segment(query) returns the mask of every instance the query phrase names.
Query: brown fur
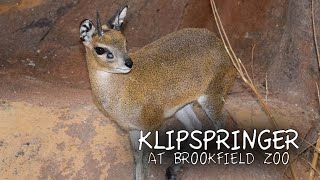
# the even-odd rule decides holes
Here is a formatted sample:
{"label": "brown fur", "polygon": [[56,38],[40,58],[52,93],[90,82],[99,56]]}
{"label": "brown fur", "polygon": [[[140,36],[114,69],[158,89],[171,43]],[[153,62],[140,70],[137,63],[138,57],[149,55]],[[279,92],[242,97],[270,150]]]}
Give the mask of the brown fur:
{"label": "brown fur", "polygon": [[129,55],[134,64],[130,72],[126,74],[118,74],[108,73],[108,75],[101,75],[107,69],[118,65],[116,64],[101,62],[92,48],[99,43],[110,46],[126,54],[125,43],[125,39],[119,31],[113,30],[109,30],[102,36],[94,36],[90,45],[86,47],[86,57],[93,94],[99,107],[105,112],[124,129],[129,130],[139,129],[144,130],[153,130],[159,127],[166,118],[173,115],[178,110],[187,104],[198,99],[201,96],[206,95],[207,99],[204,105],[213,112],[207,116],[212,116],[219,120],[221,116],[221,111],[223,104],[223,99],[231,85],[234,79],[236,72],[220,40],[208,30],[202,29],[188,28],[172,33],[160,39]]}

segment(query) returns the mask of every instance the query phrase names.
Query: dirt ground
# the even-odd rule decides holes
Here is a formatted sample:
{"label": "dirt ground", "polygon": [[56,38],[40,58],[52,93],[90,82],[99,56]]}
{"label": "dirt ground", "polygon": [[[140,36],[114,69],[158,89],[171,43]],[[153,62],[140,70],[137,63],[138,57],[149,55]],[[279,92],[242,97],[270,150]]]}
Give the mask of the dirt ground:
{"label": "dirt ground", "polygon": [[[110,120],[97,110],[92,99],[84,55],[84,49],[78,38],[78,24],[84,18],[93,17],[98,6],[103,16],[110,16],[121,4],[129,4],[130,10],[125,31],[127,35],[129,50],[133,51],[168,33],[184,27],[205,27],[215,32],[208,1],[187,0],[175,1],[166,0],[162,1],[150,0],[125,1],[107,0],[110,6],[106,6],[106,1],[64,0],[6,0],[0,2],[0,20],[2,36],[0,45],[0,179],[132,179],[132,153],[127,136]],[[265,72],[272,72],[270,77],[281,76],[285,72],[284,80],[270,80],[270,91],[268,95],[268,103],[274,116],[281,128],[293,128],[299,132],[299,136],[312,144],[316,142],[319,125],[319,113],[314,84],[315,61],[311,60],[313,49],[304,41],[299,44],[300,55],[290,54],[294,51],[278,40],[286,40],[281,33],[286,32],[286,22],[292,22],[285,11],[296,4],[279,0],[253,1],[217,1],[222,18],[236,51],[249,68],[251,64],[252,45],[256,43],[255,63],[251,73],[255,75],[256,85],[265,97]],[[284,166],[265,165],[259,160],[256,164],[248,166],[216,165],[198,166],[186,165],[178,175],[178,179],[291,179],[290,171]],[[225,112],[229,114],[227,128],[253,129],[270,128],[272,124],[261,109],[255,97],[238,77],[229,95],[225,107]],[[299,151],[291,153],[293,157],[306,148],[294,165],[294,170],[300,179],[304,179],[308,176],[309,166],[313,151],[306,142],[301,141]],[[165,169],[171,164],[167,159],[163,165],[151,165],[151,179],[164,179]],[[289,68],[279,72],[273,70],[286,66],[282,59],[290,59],[291,56],[307,58],[301,65],[297,62],[292,62]],[[286,57],[277,56],[276,49],[285,49]],[[295,43],[303,40],[291,37],[291,41]],[[300,38],[310,37],[305,30]],[[204,118],[203,112],[195,107],[196,111]],[[273,59],[281,61],[281,67],[277,65]],[[290,83],[283,83],[288,75]],[[181,126],[172,119],[168,122]],[[263,160],[263,154],[257,158]],[[273,47],[281,43],[281,47]]]}

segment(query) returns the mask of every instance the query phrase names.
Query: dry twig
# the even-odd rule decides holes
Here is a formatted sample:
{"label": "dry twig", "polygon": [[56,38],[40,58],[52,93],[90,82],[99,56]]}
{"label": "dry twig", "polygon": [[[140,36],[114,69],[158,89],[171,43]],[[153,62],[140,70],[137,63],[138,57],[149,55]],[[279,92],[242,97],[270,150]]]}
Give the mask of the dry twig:
{"label": "dry twig", "polygon": [[254,44],[252,48],[251,55],[251,69],[252,73],[251,71],[252,75],[252,79],[253,83],[255,82],[254,73],[254,69],[253,71],[254,67],[254,50],[256,46],[256,44]]}
{"label": "dry twig", "polygon": [[[315,170],[316,172],[319,157],[320,141],[320,132],[318,135],[318,139],[316,145],[316,147],[315,147],[312,161],[311,166],[312,168],[310,169],[309,180],[313,180],[315,175]],[[319,89],[317,81],[316,84],[318,98],[319,106],[320,104],[320,96]],[[313,12],[313,7],[312,10]],[[312,1],[313,3],[313,0]]]}
{"label": "dry twig", "polygon": [[[314,144],[312,144],[309,142],[303,139],[300,140],[302,140],[308,144],[308,146],[306,147],[298,153],[295,157],[291,158],[289,159],[291,159],[290,162],[290,166],[287,166],[284,171],[283,173],[285,174],[285,173],[288,169],[289,167],[290,169],[290,170],[294,168],[292,166],[293,162],[294,162],[307,150],[312,147],[316,150],[315,145],[316,145],[316,141]],[[298,178],[293,178],[296,179]],[[293,175],[295,175],[294,173]]]}
{"label": "dry twig", "polygon": [[295,173],[294,171],[293,164],[290,164],[289,167],[294,180],[297,180],[298,178]]}
{"label": "dry twig", "polygon": [[[303,160],[317,173],[319,176],[319,171],[318,173],[317,169],[315,169],[313,168],[311,163],[307,160],[304,158],[300,158]],[[312,178],[312,180],[313,180],[313,179]]]}
{"label": "dry twig", "polygon": [[320,141],[320,132],[318,135],[318,138],[316,146],[314,149],[313,157],[311,165],[309,162],[309,164],[311,167],[309,175],[309,179],[308,177],[309,180],[314,180],[315,173],[317,170],[317,166],[319,157]]}
{"label": "dry twig", "polygon": [[320,146],[320,132],[318,135],[318,138],[315,150],[314,152],[312,161],[311,166],[309,177],[308,179],[311,180],[315,179],[314,178],[317,167],[318,162],[319,154],[317,150],[319,150]]}
{"label": "dry twig", "polygon": [[318,99],[319,104],[318,104],[320,107],[320,96],[318,84],[316,81],[316,86]]}
{"label": "dry twig", "polygon": [[[242,62],[235,54],[233,50],[226,34],[219,15],[215,4],[214,0],[210,0],[211,5],[215,20],[221,39],[228,54],[234,66],[242,79],[252,90],[256,95],[258,99],[259,102],[266,113],[269,117],[274,128],[278,129],[278,125],[275,119],[266,103],[255,86],[246,69]],[[297,180],[297,177],[294,171],[291,162],[289,165],[293,179]],[[253,49],[252,52],[253,54]]]}
{"label": "dry twig", "polygon": [[270,110],[257,89],[253,83],[245,67],[242,62],[235,54],[233,50],[226,34],[216,7],[214,0],[210,0],[214,16],[221,39],[228,54],[234,66],[242,79],[252,90],[256,95],[258,99],[258,100],[269,117],[274,127],[274,128],[278,128],[277,122],[275,120],[273,115],[272,115]]}
{"label": "dry twig", "polygon": [[265,102],[267,105],[268,99],[268,85],[267,74],[266,72],[265,81],[265,93],[266,93],[265,98]]}
{"label": "dry twig", "polygon": [[313,30],[314,40],[316,51],[317,58],[318,62],[318,68],[320,71],[320,62],[319,53],[317,41],[317,35],[315,27],[314,12],[314,0],[311,0],[311,6],[312,22],[312,26]]}

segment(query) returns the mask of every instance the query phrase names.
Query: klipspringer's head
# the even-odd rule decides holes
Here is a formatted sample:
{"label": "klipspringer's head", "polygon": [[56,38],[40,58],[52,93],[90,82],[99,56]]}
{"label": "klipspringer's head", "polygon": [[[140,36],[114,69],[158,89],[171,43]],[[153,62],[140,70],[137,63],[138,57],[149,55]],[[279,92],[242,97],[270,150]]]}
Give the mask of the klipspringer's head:
{"label": "klipspringer's head", "polygon": [[126,45],[126,40],[120,31],[126,15],[128,7],[127,6],[117,11],[117,13],[104,25],[101,24],[101,20],[98,11],[97,14],[97,27],[94,26],[92,21],[88,19],[83,20],[80,25],[80,38],[85,46],[86,48],[86,53],[90,53],[89,55],[87,54],[87,61],[94,61],[95,68],[101,70],[111,73],[129,73],[133,65],[132,61],[128,55]]}

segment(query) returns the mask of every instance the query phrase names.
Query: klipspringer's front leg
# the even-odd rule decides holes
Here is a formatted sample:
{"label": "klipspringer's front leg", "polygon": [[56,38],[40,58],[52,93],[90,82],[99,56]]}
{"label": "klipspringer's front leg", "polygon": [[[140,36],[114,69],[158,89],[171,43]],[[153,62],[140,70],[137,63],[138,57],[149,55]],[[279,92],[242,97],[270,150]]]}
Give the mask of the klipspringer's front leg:
{"label": "klipspringer's front leg", "polygon": [[[193,130],[201,130],[202,128],[202,124],[193,110],[193,104],[191,103],[185,106],[178,111],[176,112],[175,116],[185,127],[190,134]],[[173,161],[173,164],[169,167],[166,170],[166,179],[169,180],[176,180],[177,178],[177,173],[181,168],[182,164],[175,164]],[[188,138],[188,145],[190,142],[190,138]],[[185,149],[185,147],[182,148]]]}
{"label": "klipspringer's front leg", "polygon": [[139,145],[140,131],[136,130],[129,132],[132,148],[134,159],[134,179],[137,180],[144,180],[148,179],[148,157],[146,151],[146,149],[142,147],[141,151],[140,149],[139,151]]}

